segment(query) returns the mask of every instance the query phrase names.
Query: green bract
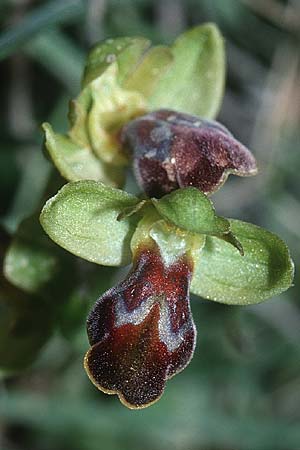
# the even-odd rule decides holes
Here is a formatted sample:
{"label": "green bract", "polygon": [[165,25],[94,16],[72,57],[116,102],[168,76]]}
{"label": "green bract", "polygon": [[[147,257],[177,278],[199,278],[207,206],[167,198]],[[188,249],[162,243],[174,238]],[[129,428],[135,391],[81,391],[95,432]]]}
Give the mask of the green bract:
{"label": "green bract", "polygon": [[121,210],[138,202],[137,198],[123,191],[115,189],[93,181],[80,181],[65,185],[56,196],[48,200],[42,211],[40,219],[43,228],[53,241],[72,253],[85,259],[102,265],[115,266],[128,264],[131,260],[130,241],[135,228],[136,216],[128,217],[121,221],[116,220]]}
{"label": "green bract", "polygon": [[207,237],[206,244],[198,261],[195,265],[191,288],[192,292],[210,300],[235,305],[244,305],[258,303],[272,296],[279,294],[290,287],[293,279],[294,267],[287,246],[279,237],[272,233],[254,225],[240,221],[230,219],[230,225],[232,231],[242,244],[244,251],[244,256],[240,256],[236,250],[229,244],[213,237]]}

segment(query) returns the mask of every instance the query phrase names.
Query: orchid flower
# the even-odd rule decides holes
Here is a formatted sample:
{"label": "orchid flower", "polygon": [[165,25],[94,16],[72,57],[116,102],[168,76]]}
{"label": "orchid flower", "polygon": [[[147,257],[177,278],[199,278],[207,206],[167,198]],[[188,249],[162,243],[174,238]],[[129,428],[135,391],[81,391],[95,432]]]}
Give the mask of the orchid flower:
{"label": "orchid flower", "polygon": [[[221,124],[213,120],[220,106],[224,83],[224,55],[223,40],[215,26],[209,24],[192,29],[180,36],[170,48],[164,46],[150,47],[150,42],[142,38],[121,38],[100,43],[89,54],[84,74],[82,93],[71,103],[69,132],[65,135],[56,134],[48,123],[44,125],[46,149],[61,174],[70,182],[45,204],[40,219],[43,228],[53,241],[75,255],[100,265],[113,266],[132,265],[126,278],[99,297],[88,317],[87,330],[90,346],[84,360],[85,369],[94,385],[104,392],[117,395],[128,408],[144,408],[161,398],[167,380],[185,368],[192,358],[195,347],[196,333],[189,301],[189,292],[209,300],[234,305],[247,305],[261,302],[286,290],[293,281],[293,265],[287,246],[279,237],[270,232],[251,224],[218,216],[208,196],[221,187],[230,174],[245,176],[255,175],[257,168],[254,155]],[[124,184],[126,166],[131,166],[142,194],[138,197],[119,189]]]}

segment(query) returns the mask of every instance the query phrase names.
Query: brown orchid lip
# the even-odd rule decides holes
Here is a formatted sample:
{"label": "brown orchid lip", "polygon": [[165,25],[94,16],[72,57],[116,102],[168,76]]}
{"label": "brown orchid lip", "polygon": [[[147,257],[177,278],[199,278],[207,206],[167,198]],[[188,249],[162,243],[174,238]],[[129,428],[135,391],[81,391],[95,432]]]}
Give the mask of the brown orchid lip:
{"label": "brown orchid lip", "polygon": [[127,401],[122,392],[118,390],[114,390],[106,389],[100,385],[99,384],[94,378],[91,372],[90,371],[88,360],[90,355],[91,349],[85,354],[84,361],[84,368],[90,380],[94,385],[97,389],[106,394],[111,395],[117,395],[120,401],[123,405],[129,409],[134,410],[139,410],[144,409],[150,406],[151,406],[160,400],[163,394],[163,392],[154,400],[144,405],[133,405]]}
{"label": "brown orchid lip", "polygon": [[126,148],[132,154],[134,171],[138,183],[149,197],[159,197],[181,187],[193,186],[198,188],[207,194],[212,194],[222,186],[230,174],[241,176],[251,176],[257,174],[257,168],[255,159],[249,150],[232,136],[230,132],[220,123],[185,114],[170,110],[158,110],[140,117],[128,123],[123,129],[121,135],[121,140]]}
{"label": "brown orchid lip", "polygon": [[192,358],[195,346],[196,332],[189,305],[189,288],[192,272],[192,261],[186,256],[181,257],[170,265],[166,266],[157,248],[141,248],[135,259],[135,267],[125,280],[105,293],[96,303],[88,318],[87,329],[91,346],[84,358],[84,367],[90,379],[99,390],[109,394],[117,394],[121,402],[130,409],[144,408],[158,401],[164,390],[166,381],[185,368]]}

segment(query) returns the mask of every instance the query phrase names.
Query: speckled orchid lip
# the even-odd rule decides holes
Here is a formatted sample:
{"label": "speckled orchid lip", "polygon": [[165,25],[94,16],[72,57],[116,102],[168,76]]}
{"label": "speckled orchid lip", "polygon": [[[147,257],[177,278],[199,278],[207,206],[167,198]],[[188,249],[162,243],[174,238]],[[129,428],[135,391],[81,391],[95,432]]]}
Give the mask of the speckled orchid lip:
{"label": "speckled orchid lip", "polygon": [[96,387],[106,393],[118,395],[122,403],[133,410],[146,407],[157,401],[163,393],[167,380],[185,368],[192,358],[195,346],[196,332],[189,304],[189,289],[193,264],[187,255],[182,256],[168,266],[164,263],[158,248],[154,246],[150,248],[144,246],[136,253],[134,268],[125,280],[105,293],[96,303],[87,320],[87,330],[91,347],[85,357],[84,365],[89,377]]}
{"label": "speckled orchid lip", "polygon": [[121,139],[126,148],[132,153],[135,176],[140,187],[150,196],[158,198],[176,189],[189,186],[197,187],[206,194],[210,194],[221,188],[230,173],[241,176],[250,176],[258,173],[255,159],[249,150],[237,140],[233,136],[224,126],[217,122],[170,110],[158,110],[140,117],[128,123],[122,130]]}

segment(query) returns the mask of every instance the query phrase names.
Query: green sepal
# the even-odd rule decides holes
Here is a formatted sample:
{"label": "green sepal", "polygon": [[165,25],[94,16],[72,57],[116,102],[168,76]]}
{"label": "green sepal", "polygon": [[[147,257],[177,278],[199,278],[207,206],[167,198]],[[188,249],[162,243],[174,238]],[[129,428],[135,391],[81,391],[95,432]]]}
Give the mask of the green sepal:
{"label": "green sepal", "polygon": [[90,180],[100,181],[111,186],[122,186],[124,182],[124,174],[122,170],[118,170],[114,167],[109,166],[101,161],[96,157],[88,146],[83,147],[75,143],[66,135],[55,133],[50,124],[44,123],[42,127],[45,133],[45,146],[54,164],[65,179],[69,181]]}
{"label": "green sepal", "polygon": [[91,181],[80,181],[65,185],[54,197],[47,201],[41,213],[40,220],[45,231],[53,241],[70,252],[84,259],[101,265],[114,266],[127,265],[131,260],[130,240],[135,229],[137,219],[135,215],[121,221],[117,220],[118,215],[127,207],[135,205],[139,200],[135,197],[123,191],[106,186],[102,183]]}
{"label": "green sepal", "polygon": [[151,109],[168,108],[183,112],[197,115],[207,118],[215,118],[219,110],[223,96],[225,73],[225,60],[223,39],[218,29],[214,24],[208,23],[189,30],[178,37],[171,48],[172,53],[174,58],[174,62],[168,71],[158,83],[149,101]]}
{"label": "green sepal", "polygon": [[232,232],[242,244],[244,251],[243,257],[228,243],[214,237],[207,237],[205,245],[198,260],[195,264],[191,287],[191,291],[195,294],[213,301],[235,305],[247,305],[261,302],[288,289],[292,283],[294,271],[294,266],[287,246],[278,236],[257,226],[237,220],[230,219],[230,225]]}
{"label": "green sepal", "polygon": [[121,85],[125,81],[129,74],[133,72],[136,66],[146,51],[151,46],[151,41],[141,37],[121,37],[123,38],[108,39],[96,45],[90,52],[88,56],[84,71],[82,83],[82,87],[86,87],[90,82],[102,75],[102,74],[112,63],[117,62],[119,70],[118,81]]}
{"label": "green sepal", "polygon": [[191,232],[209,235],[222,235],[230,232],[230,224],[227,219],[217,216],[212,203],[207,196],[198,189],[193,187],[189,187],[187,188],[179,189],[172,192],[159,199],[152,198],[152,202],[156,209],[162,217],[178,227]]}
{"label": "green sepal", "polygon": [[136,68],[128,78],[124,84],[125,89],[138,91],[141,94],[146,98],[149,98],[156,88],[156,85],[173,63],[173,56],[171,50],[165,46],[157,46],[150,49],[144,56]]}

